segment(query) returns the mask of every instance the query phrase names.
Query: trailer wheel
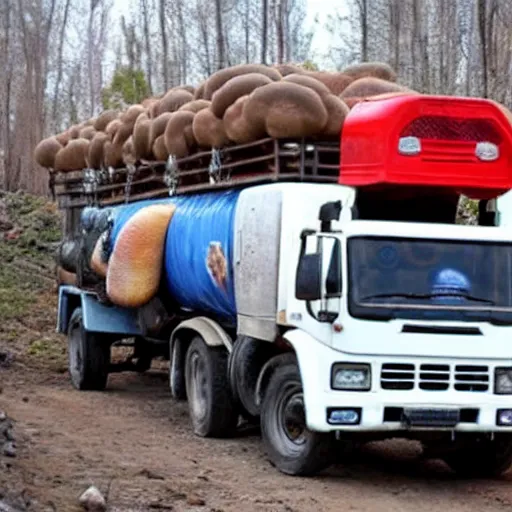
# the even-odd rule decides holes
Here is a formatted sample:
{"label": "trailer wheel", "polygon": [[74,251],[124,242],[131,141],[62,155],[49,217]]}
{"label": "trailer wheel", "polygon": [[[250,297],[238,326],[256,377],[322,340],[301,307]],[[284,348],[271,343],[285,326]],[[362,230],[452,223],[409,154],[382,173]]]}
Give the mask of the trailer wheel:
{"label": "trailer wheel", "polygon": [[330,434],[313,432],[308,429],[306,424],[302,384],[299,369],[294,355],[286,354],[277,357],[282,358],[282,362],[273,373],[264,396],[261,412],[261,427],[263,443],[268,456],[272,464],[285,474],[301,476],[310,476],[330,466],[332,462],[333,444],[333,438]]}
{"label": "trailer wheel", "polygon": [[444,455],[443,459],[448,466],[460,476],[464,478],[481,478],[498,477],[504,474],[512,467],[512,439],[508,438],[475,441],[466,444],[459,448]]}
{"label": "trailer wheel", "polygon": [[238,423],[238,414],[230,390],[227,369],[228,354],[223,347],[208,347],[201,337],[197,336],[192,341],[186,354],[185,371],[186,390],[189,404],[189,412],[195,434],[202,437],[227,437],[233,433]]}
{"label": "trailer wheel", "polygon": [[68,329],[68,351],[69,371],[72,383],[75,388],[79,390],[93,390],[100,391],[105,389],[108,377],[110,362],[110,344],[102,341],[98,335],[86,331],[83,325],[82,308],[76,308],[71,316]]}

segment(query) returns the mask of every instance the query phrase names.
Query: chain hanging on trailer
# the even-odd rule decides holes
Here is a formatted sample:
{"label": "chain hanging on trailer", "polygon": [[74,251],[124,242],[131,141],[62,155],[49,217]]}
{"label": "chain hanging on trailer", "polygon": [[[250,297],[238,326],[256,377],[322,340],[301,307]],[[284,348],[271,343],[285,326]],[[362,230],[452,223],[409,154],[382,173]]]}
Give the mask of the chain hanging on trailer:
{"label": "chain hanging on trailer", "polygon": [[210,184],[214,184],[222,181],[222,174],[221,176],[222,168],[222,162],[220,149],[212,148],[212,154],[211,159],[208,170]]}
{"label": "chain hanging on trailer", "polygon": [[[231,168],[225,169],[227,168],[222,169],[222,163],[221,165],[221,180],[223,181],[227,181],[231,180]],[[222,154],[223,154],[222,150],[219,150],[219,160],[222,160]]]}
{"label": "chain hanging on trailer", "polygon": [[86,168],[88,169],[84,169],[83,188],[84,192],[87,197],[87,202],[89,206],[97,206],[98,202],[97,192],[98,178],[94,169]]}
{"label": "chain hanging on trailer", "polygon": [[84,172],[83,177],[82,184],[83,192],[88,195],[92,194],[93,188],[93,178],[91,174],[92,169],[84,169],[83,174]]}
{"label": "chain hanging on trailer", "polygon": [[106,168],[102,166],[98,171],[98,176],[99,176],[98,180],[101,186],[102,185],[108,184],[109,180],[109,174]]}
{"label": "chain hanging on trailer", "polygon": [[114,183],[114,179],[116,175],[116,170],[111,166],[109,166],[107,170],[108,178],[110,184],[112,184]]}
{"label": "chain hanging on trailer", "polygon": [[95,206],[99,206],[98,187],[101,183],[101,176],[99,172],[100,171],[93,171],[95,180],[94,183],[94,190],[93,203]]}
{"label": "chain hanging on trailer", "polygon": [[165,168],[165,172],[163,177],[164,183],[169,189],[169,196],[175,196],[179,182],[179,170],[177,164],[177,158],[173,155],[169,155],[168,159],[167,159]]}
{"label": "chain hanging on trailer", "polygon": [[126,166],[127,172],[126,176],[125,193],[125,203],[126,205],[129,201],[130,194],[133,181],[136,172],[136,168],[133,164],[129,164]]}

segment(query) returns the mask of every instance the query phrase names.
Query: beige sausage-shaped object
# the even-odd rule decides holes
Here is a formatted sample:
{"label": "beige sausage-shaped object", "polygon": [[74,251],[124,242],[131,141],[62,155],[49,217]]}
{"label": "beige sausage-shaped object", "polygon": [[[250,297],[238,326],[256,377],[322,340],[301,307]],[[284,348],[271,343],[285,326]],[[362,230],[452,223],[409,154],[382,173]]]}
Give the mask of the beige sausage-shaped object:
{"label": "beige sausage-shaped object", "polygon": [[120,231],[108,264],[106,283],[106,289],[108,297],[113,303],[123,307],[134,308],[144,305],[156,294],[159,286],[162,271],[165,241],[167,230],[176,206],[172,204],[155,204],[143,208],[134,214],[126,223]]}

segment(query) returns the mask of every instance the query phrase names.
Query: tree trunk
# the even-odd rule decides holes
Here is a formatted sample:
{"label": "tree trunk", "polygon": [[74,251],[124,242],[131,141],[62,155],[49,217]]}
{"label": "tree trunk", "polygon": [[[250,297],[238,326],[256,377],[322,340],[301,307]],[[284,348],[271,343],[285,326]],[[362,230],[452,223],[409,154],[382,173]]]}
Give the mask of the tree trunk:
{"label": "tree trunk", "polygon": [[168,44],[166,30],[165,5],[165,0],[159,0],[159,16],[162,47],[163,71],[163,76],[164,86],[166,90],[169,88],[168,55]]}
{"label": "tree trunk", "polygon": [[488,86],[488,65],[487,42],[487,14],[486,10],[487,4],[487,0],[478,0],[478,18],[479,34],[481,46],[482,70],[482,74],[483,88],[482,95],[484,98],[488,98],[489,87]]}
{"label": "tree trunk", "polygon": [[215,8],[216,30],[217,59],[217,64],[216,66],[217,70],[224,68],[226,59],[225,56],[225,38],[223,29],[222,10],[222,0],[215,0]]}
{"label": "tree trunk", "polygon": [[245,39],[244,44],[245,42],[245,62],[248,64],[250,61],[250,28],[251,24],[250,17],[250,0],[245,0],[244,25]]}
{"label": "tree trunk", "polygon": [[181,70],[180,74],[182,83],[187,83],[188,64],[188,60],[187,56],[188,50],[187,31],[183,11],[183,0],[176,0],[176,3],[178,11],[178,22],[180,37],[180,53],[179,51],[180,59]]}
{"label": "tree trunk", "polygon": [[368,61],[368,6],[368,0],[359,0],[360,17],[361,31],[361,57],[363,62]]}
{"label": "tree trunk", "polygon": [[262,0],[262,21],[261,44],[261,63],[266,65],[267,59],[267,49],[268,27],[268,0]]}
{"label": "tree trunk", "polygon": [[147,65],[146,68],[147,81],[149,89],[150,94],[153,94],[152,66],[152,56],[150,40],[149,23],[149,17],[148,0],[142,0],[143,21],[144,25],[144,39]]}
{"label": "tree trunk", "polygon": [[60,129],[57,120],[59,117],[57,112],[60,86],[60,83],[62,79],[63,69],[63,49],[68,17],[71,0],[66,0],[62,25],[60,29],[57,63],[57,76],[54,91],[52,106],[52,119],[54,132]]}
{"label": "tree trunk", "polygon": [[3,173],[1,185],[7,190],[10,177],[11,145],[11,124],[10,120],[11,106],[11,92],[12,68],[10,58],[10,50],[11,44],[10,40],[11,24],[11,16],[12,6],[10,2],[5,2],[4,5],[5,10],[2,14],[4,36],[3,40],[3,44],[1,48],[2,68],[4,70],[3,79],[5,82],[5,86],[2,91],[2,98],[4,102],[4,106],[0,120],[0,148],[3,152],[1,162]]}
{"label": "tree trunk", "polygon": [[[393,56],[393,68],[398,71],[400,66],[400,36],[401,30],[400,9],[397,0],[390,0],[389,5],[390,30],[389,37],[389,41],[390,57]],[[368,51],[367,46],[368,42],[367,37],[362,39],[361,53],[363,54]],[[363,26],[363,18],[361,15],[360,20],[361,26]],[[362,4],[360,4],[360,13],[363,9]],[[365,2],[367,0],[361,0]],[[364,49],[366,44],[366,50]]]}
{"label": "tree trunk", "polygon": [[208,22],[207,18],[204,13],[205,12],[201,9],[205,9],[204,4],[200,10],[198,6],[199,29],[201,36],[202,41],[204,46],[205,68],[204,70],[206,75],[212,74],[213,70],[212,61],[210,51],[210,41],[208,29]]}
{"label": "tree trunk", "polygon": [[91,0],[90,10],[88,24],[88,45],[87,56],[88,76],[89,82],[90,104],[90,109],[89,114],[91,118],[94,114],[95,108],[95,96],[93,70],[93,29],[94,17],[95,9],[98,3],[98,0]]}
{"label": "tree trunk", "polygon": [[276,27],[277,43],[277,60],[278,64],[282,64],[284,60],[284,29],[283,22],[284,24],[283,7],[283,0],[277,0],[275,6],[274,14],[275,18]]}

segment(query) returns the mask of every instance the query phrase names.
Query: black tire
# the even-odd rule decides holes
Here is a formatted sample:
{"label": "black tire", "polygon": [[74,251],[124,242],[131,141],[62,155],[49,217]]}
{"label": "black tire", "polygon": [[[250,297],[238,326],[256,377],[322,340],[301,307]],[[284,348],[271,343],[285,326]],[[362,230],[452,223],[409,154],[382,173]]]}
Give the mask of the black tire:
{"label": "black tire", "polygon": [[462,447],[444,455],[443,459],[448,466],[458,475],[464,478],[489,478],[498,477],[507,472],[512,466],[512,441],[509,437],[505,438],[492,440],[477,440],[466,444]]}
{"label": "black tire", "polygon": [[82,317],[82,309],[77,307],[74,311],[70,319],[68,330],[68,350],[69,372],[73,386],[78,390],[85,391],[100,391],[105,390],[108,378],[110,362],[110,343],[101,340],[101,337],[84,329]]}
{"label": "black tire", "polygon": [[186,355],[185,366],[185,379],[189,408],[189,412],[195,434],[202,437],[228,437],[234,433],[238,422],[238,413],[232,398],[227,371],[227,350],[223,347],[208,347],[201,337],[197,336],[192,340]]}
{"label": "black tire", "polygon": [[233,398],[243,417],[251,424],[259,424],[260,408],[256,401],[256,388],[259,375],[264,365],[272,355],[272,344],[256,339],[244,336],[236,340],[232,351],[229,357],[229,368],[228,370]]}
{"label": "black tire", "polygon": [[[282,360],[271,376],[268,386],[265,392],[261,412],[261,429],[264,448],[272,464],[282,472],[289,475],[304,476],[311,476],[330,466],[333,461],[333,436],[328,433],[313,432],[306,428],[302,384],[299,369],[294,355],[287,354],[277,357]],[[292,427],[297,435],[293,439]]]}
{"label": "black tire", "polygon": [[184,371],[184,364],[185,360],[184,353],[186,349],[182,340],[176,339],[173,344],[173,349],[170,358],[170,383],[171,393],[174,399],[179,401],[183,401],[187,399],[186,385]]}

